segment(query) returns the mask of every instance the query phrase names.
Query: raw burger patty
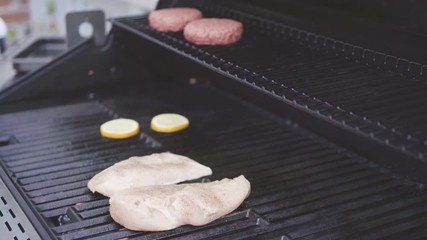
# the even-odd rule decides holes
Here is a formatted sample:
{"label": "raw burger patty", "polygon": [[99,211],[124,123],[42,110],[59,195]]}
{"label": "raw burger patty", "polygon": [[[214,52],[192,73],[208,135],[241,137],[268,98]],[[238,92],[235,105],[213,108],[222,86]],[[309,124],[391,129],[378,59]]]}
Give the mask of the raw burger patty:
{"label": "raw burger patty", "polygon": [[131,230],[146,231],[158,231],[169,230],[187,224],[197,226],[207,224],[231,212],[237,208],[250,193],[250,183],[243,175],[233,179],[225,179],[208,183],[201,183],[159,186],[150,186],[120,191],[115,193],[110,199],[110,213],[113,219],[118,223]]}
{"label": "raw burger patty", "polygon": [[198,10],[193,8],[170,8],[166,9],[162,9],[154,11],[150,13],[148,18],[150,26],[155,29],[162,32],[177,32],[182,31],[187,24],[192,21],[203,17],[202,13]]}
{"label": "raw burger patty", "polygon": [[209,18],[192,21],[184,27],[184,35],[187,40],[195,44],[200,45],[227,45],[232,44],[240,40],[242,36],[243,32],[243,27],[242,23],[234,20],[229,19]]}
{"label": "raw burger patty", "polygon": [[212,170],[209,168],[187,157],[166,152],[164,153],[158,153],[140,157],[133,157],[115,164],[94,176],[88,183],[88,188],[93,192],[98,192],[106,196],[110,196],[117,192],[125,189],[156,185],[164,185],[173,184],[189,180],[197,179],[201,177],[207,176],[212,174]]}

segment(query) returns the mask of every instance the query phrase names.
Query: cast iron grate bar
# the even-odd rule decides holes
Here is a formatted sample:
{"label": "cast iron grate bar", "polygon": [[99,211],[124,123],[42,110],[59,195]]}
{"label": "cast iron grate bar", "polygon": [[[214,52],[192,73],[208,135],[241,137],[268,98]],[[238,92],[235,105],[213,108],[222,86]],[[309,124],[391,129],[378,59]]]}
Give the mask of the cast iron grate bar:
{"label": "cast iron grate bar", "polygon": [[[51,125],[41,122],[35,126],[37,134],[32,134],[29,126],[24,133],[30,141],[0,148],[1,163],[12,174],[15,184],[22,189],[32,208],[39,213],[58,239],[106,239],[119,238],[152,239],[186,238],[196,239],[205,238],[236,239],[249,237],[270,239],[275,237],[288,239],[325,237],[338,238],[345,235],[372,237],[376,228],[379,236],[387,237],[387,233],[403,234],[412,229],[420,236],[425,235],[423,215],[427,210],[427,199],[416,185],[392,175],[373,163],[303,129],[289,119],[279,118],[211,88],[200,87],[186,90],[175,89],[169,99],[150,96],[148,101],[141,95],[122,97],[118,96],[101,101],[102,106],[107,106],[108,111],[98,111],[100,105],[87,103],[70,104],[64,110],[75,109],[75,118],[72,114],[62,117],[55,108],[55,116],[50,117]],[[108,212],[108,199],[98,194],[91,194],[86,186],[88,180],[95,174],[116,162],[134,155],[142,155],[165,150],[185,154],[213,168],[214,175],[203,180],[213,180],[244,174],[252,183],[252,194],[235,212],[202,227],[185,226],[171,231],[152,233],[129,231],[113,222]],[[135,117],[141,124],[143,135],[159,143],[158,147],[148,144],[140,137],[119,141],[104,139],[98,133],[99,124],[111,117],[110,111],[119,116]],[[149,121],[152,115],[164,108],[164,104],[170,104],[170,108],[189,117],[193,123],[189,129],[175,134],[162,134],[149,131]],[[52,109],[40,109],[17,113],[17,117],[26,116],[28,120],[13,121],[13,114],[8,114],[5,119],[12,125],[11,134],[28,125],[33,114],[46,116],[52,113]],[[68,134],[51,134],[53,140],[44,139],[42,144],[37,144],[38,132],[44,130],[54,133],[60,129]],[[80,113],[77,106],[93,106],[93,111],[85,108]],[[372,224],[365,224],[364,219]]]}

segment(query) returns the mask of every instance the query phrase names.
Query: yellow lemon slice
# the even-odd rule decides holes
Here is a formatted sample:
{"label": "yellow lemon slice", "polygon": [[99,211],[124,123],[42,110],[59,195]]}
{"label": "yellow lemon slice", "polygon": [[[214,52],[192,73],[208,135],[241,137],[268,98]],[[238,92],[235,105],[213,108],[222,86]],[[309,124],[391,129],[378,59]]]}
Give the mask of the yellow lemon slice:
{"label": "yellow lemon slice", "polygon": [[138,134],[140,128],[138,123],[134,120],[130,119],[120,118],[121,119],[116,119],[106,122],[100,126],[100,132],[103,137],[111,138],[116,139],[121,139],[128,138],[134,136]]}
{"label": "yellow lemon slice", "polygon": [[166,113],[155,116],[151,121],[151,127],[154,131],[161,132],[169,133],[179,131],[184,129],[188,127],[189,125],[189,120],[185,117],[181,115],[173,113]]}

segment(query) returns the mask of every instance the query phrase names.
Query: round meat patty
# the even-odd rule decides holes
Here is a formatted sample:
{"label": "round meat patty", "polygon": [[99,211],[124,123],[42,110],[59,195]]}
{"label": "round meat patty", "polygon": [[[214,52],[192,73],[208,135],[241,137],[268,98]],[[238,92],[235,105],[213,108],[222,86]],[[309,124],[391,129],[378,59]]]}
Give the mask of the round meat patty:
{"label": "round meat patty", "polygon": [[243,27],[242,23],[234,20],[229,19],[209,18],[204,19],[199,19],[191,22],[185,26],[184,31],[184,35],[185,39],[197,45],[227,45],[232,44],[240,40],[242,36],[243,32]]}
{"label": "round meat patty", "polygon": [[192,8],[169,8],[165,9],[162,9],[154,11],[150,13],[148,18],[150,26],[155,29],[162,32],[177,32],[182,31],[187,24],[192,21],[203,17],[202,12],[196,9]]}

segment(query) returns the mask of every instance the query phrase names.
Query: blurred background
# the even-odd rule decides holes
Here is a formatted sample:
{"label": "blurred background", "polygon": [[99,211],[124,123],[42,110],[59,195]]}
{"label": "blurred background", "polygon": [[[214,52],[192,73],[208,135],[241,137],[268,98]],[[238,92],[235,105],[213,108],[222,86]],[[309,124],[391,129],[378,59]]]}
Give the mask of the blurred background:
{"label": "blurred background", "polygon": [[[0,0],[0,48],[6,48],[7,50],[0,54],[0,88],[16,76],[17,72],[13,67],[13,58],[21,51],[33,43],[38,39],[64,39],[66,35],[65,20],[66,13],[77,11],[92,10],[100,9],[104,11],[106,18],[124,16],[143,14],[149,11],[155,7],[157,0]],[[110,28],[107,22],[107,31]]]}

